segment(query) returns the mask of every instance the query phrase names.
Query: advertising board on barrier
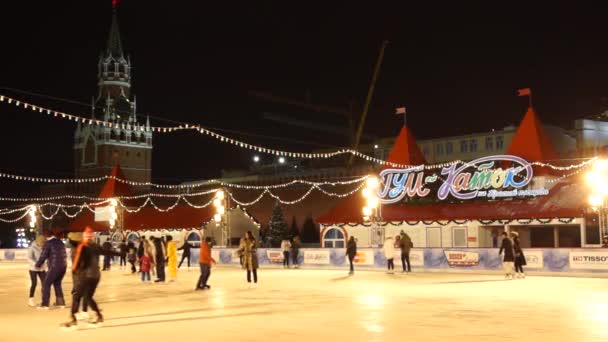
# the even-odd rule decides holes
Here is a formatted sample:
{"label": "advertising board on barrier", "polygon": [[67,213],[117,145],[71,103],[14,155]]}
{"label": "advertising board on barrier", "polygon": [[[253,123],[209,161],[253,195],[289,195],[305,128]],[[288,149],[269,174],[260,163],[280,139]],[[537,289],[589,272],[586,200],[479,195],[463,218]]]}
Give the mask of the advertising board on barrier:
{"label": "advertising board on barrier", "polygon": [[353,260],[353,264],[364,265],[374,265],[374,251],[372,250],[359,250]]}
{"label": "advertising board on barrier", "polygon": [[569,264],[571,269],[587,269],[608,270],[608,251],[587,251],[583,250],[579,251],[574,250],[569,252]]}
{"label": "advertising board on barrier", "polygon": [[330,250],[304,250],[304,264],[315,265],[330,265]]}
{"label": "advertising board on barrier", "polygon": [[0,250],[0,260],[5,260],[9,261],[18,260],[26,260],[27,258],[27,253],[28,249],[2,249],[4,250]]}
{"label": "advertising board on barrier", "polygon": [[284,257],[283,252],[279,250],[266,250],[266,255],[270,263],[283,263]]}
{"label": "advertising board on barrier", "polygon": [[526,267],[528,268],[543,269],[544,265],[543,258],[543,251],[541,250],[530,250],[524,249],[523,251],[525,259],[526,259]]}
{"label": "advertising board on barrier", "polygon": [[[423,267],[424,265],[424,251],[421,249],[412,249],[409,256],[410,260],[410,266],[415,267]],[[397,250],[395,254],[394,261],[394,265],[398,266],[402,265],[401,260],[401,251]]]}
{"label": "advertising board on barrier", "polygon": [[444,251],[447,262],[450,267],[464,267],[479,266],[479,253],[475,252],[455,251],[446,250]]}

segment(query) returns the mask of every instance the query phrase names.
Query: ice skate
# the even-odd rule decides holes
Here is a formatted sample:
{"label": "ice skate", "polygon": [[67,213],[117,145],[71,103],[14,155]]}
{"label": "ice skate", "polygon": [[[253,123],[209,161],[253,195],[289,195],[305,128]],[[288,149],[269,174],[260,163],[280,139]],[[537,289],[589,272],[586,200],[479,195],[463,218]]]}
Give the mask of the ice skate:
{"label": "ice skate", "polygon": [[29,298],[28,303],[28,304],[30,307],[34,307],[36,306],[34,298]]}
{"label": "ice skate", "polygon": [[72,331],[77,329],[77,323],[76,319],[71,321],[60,324],[60,329],[64,331]]}
{"label": "ice skate", "polygon": [[49,306],[45,306],[39,305],[41,306],[37,306],[37,309],[42,310],[48,311],[50,309]]}
{"label": "ice skate", "polygon": [[90,328],[94,328],[101,327],[104,321],[102,315],[98,313],[96,319],[89,321],[88,326]]}

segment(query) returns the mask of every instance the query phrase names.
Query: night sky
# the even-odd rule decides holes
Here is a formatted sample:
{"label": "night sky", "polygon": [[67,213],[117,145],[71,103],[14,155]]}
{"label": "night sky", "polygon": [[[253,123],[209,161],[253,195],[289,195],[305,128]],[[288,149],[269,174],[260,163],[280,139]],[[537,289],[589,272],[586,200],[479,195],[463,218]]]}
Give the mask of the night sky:
{"label": "night sky", "polygon": [[[170,120],[190,122],[229,131],[228,135],[250,142],[287,150],[306,151],[321,147],[346,145],[347,139],[262,120],[262,113],[273,113],[318,123],[345,124],[342,119],[287,106],[279,106],[252,98],[247,91],[256,90],[304,100],[308,92],[312,102],[346,108],[350,100],[362,107],[382,40],[390,40],[364,133],[377,136],[395,136],[402,119],[393,115],[395,107],[406,105],[410,114],[408,122],[418,139],[482,131],[518,123],[525,112],[527,101],[514,95],[517,88],[532,87],[537,110],[544,122],[570,127],[574,119],[600,113],[606,103],[608,74],[605,14],[599,8],[570,1],[536,6],[528,2],[509,2],[502,6],[493,3],[431,2],[428,6],[400,1],[398,6],[372,2],[269,2],[145,1],[123,0],[118,10],[124,49],[133,62],[133,93],[137,95],[138,112],[167,120],[154,119],[153,124],[168,125]],[[64,1],[20,1],[4,2],[0,17],[2,39],[0,86],[86,103],[96,94],[97,59],[104,48],[111,20],[110,0]],[[73,171],[72,150],[74,124],[1,104],[0,171],[49,176],[71,176]],[[153,181],[172,182],[220,176],[220,170],[250,166],[253,153],[222,144],[193,132],[154,137]],[[72,113],[90,114],[86,106],[0,89],[1,93]],[[1,195],[15,195],[15,186],[4,186]]]}

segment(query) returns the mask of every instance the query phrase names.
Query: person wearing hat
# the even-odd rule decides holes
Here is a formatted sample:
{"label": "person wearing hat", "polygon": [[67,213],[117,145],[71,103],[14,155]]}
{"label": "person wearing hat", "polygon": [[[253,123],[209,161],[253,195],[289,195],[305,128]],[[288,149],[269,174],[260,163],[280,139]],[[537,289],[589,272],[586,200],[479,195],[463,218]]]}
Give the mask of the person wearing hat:
{"label": "person wearing hat", "polygon": [[516,278],[525,278],[525,274],[522,267],[526,265],[526,260],[522,249],[520,245],[519,236],[518,232],[511,232],[513,243],[514,257],[515,255],[514,262],[515,270],[516,274]]}
{"label": "person wearing hat", "polygon": [[76,313],[78,312],[79,304],[81,300],[85,303],[95,312],[97,317],[93,320],[89,322],[90,325],[97,326],[103,322],[103,317],[99,308],[93,297],[100,280],[101,274],[99,266],[99,255],[110,256],[118,256],[121,254],[110,250],[106,250],[94,242],[94,232],[90,227],[86,227],[82,236],[82,240],[77,249],[72,266],[73,277],[78,279],[77,286],[75,289],[72,300],[72,305],[70,315],[71,321],[61,324],[61,328],[72,328],[76,327],[77,323]]}

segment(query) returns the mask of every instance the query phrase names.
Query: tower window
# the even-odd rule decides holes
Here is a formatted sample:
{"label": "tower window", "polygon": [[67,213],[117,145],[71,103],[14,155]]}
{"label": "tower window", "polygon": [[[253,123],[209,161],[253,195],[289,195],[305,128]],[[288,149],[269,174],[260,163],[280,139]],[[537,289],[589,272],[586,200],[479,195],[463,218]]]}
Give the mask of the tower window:
{"label": "tower window", "polygon": [[113,140],[117,140],[117,136],[114,130],[112,130],[110,134],[110,139]]}
{"label": "tower window", "polygon": [[91,164],[95,163],[95,145],[93,139],[94,138],[89,137],[86,141],[86,143],[84,153],[84,158],[83,163],[86,164]]}
{"label": "tower window", "polygon": [[146,143],[146,138],[144,134],[143,133],[140,137],[140,142],[143,143],[141,144]]}
{"label": "tower window", "polygon": [[131,135],[131,141],[132,143],[136,143],[137,141],[137,137],[135,133],[133,132]]}
{"label": "tower window", "polygon": [[123,131],[121,131],[120,138],[121,141],[126,141],[126,133]]}

